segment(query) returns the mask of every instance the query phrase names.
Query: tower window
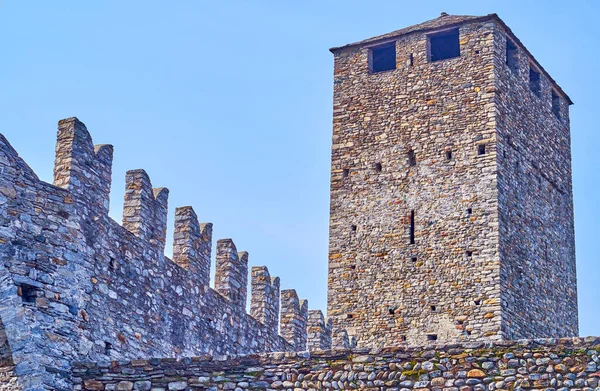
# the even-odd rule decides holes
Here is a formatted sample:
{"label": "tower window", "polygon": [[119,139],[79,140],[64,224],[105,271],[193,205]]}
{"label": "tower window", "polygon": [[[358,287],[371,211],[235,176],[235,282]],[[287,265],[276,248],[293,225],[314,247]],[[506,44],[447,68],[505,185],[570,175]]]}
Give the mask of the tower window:
{"label": "tower window", "polygon": [[470,215],[472,214],[472,208],[468,208],[467,210],[467,214]]}
{"label": "tower window", "polygon": [[105,345],[104,354],[110,356],[112,349],[112,344],[108,342],[105,342]]}
{"label": "tower window", "polygon": [[531,91],[538,96],[540,96],[541,87],[540,86],[540,73],[535,70],[530,66],[529,73],[529,86]]}
{"label": "tower window", "polygon": [[417,262],[417,257],[412,257],[411,260],[414,264],[415,263]]}
{"label": "tower window", "polygon": [[355,316],[353,314],[347,314],[347,319],[351,319]]}
{"label": "tower window", "polygon": [[390,308],[389,306],[388,311],[390,315],[395,315],[395,308],[391,307]]}
{"label": "tower window", "polygon": [[553,90],[552,91],[552,111],[556,118],[560,119],[560,98],[558,94]]}
{"label": "tower window", "polygon": [[412,52],[409,56],[408,60],[408,64],[409,66],[413,66],[414,64],[414,56]]}
{"label": "tower window", "polygon": [[460,57],[459,29],[448,31],[429,36],[430,52],[430,61],[432,62],[456,57]]}
{"label": "tower window", "polygon": [[452,158],[452,151],[450,150],[446,150],[445,153],[446,160],[451,160]]}
{"label": "tower window", "polygon": [[409,237],[410,235],[409,242],[411,244],[415,244],[415,214],[414,210],[411,211],[410,220],[410,230]]}
{"label": "tower window", "polygon": [[437,339],[437,335],[435,334],[428,334],[427,336],[427,340],[430,341],[436,341]]}
{"label": "tower window", "polygon": [[355,225],[351,225],[351,230],[352,232],[356,232],[357,230],[357,226]]}
{"label": "tower window", "polygon": [[343,169],[343,173],[342,174],[343,178],[347,178],[349,175],[349,169],[345,168],[347,169]]}
{"label": "tower window", "polygon": [[19,288],[19,292],[22,299],[23,303],[30,304],[34,304],[37,298],[42,296],[42,293],[40,289],[34,286],[27,284],[21,284]]}
{"label": "tower window", "polygon": [[479,144],[477,148],[477,151],[478,155],[484,155],[486,152],[486,145],[484,144]]}
{"label": "tower window", "polygon": [[507,39],[506,44],[506,63],[511,71],[517,71],[518,69],[517,52],[517,48],[516,46],[511,40]]}
{"label": "tower window", "polygon": [[473,252],[471,251],[466,251],[466,256],[469,258],[471,258],[473,254]]}
{"label": "tower window", "polygon": [[377,47],[371,49],[370,53],[371,57],[371,72],[374,73],[390,70],[396,69],[396,48],[395,43],[392,43]]}
{"label": "tower window", "polygon": [[379,173],[382,172],[382,164],[380,163],[376,163],[374,166],[375,171]]}
{"label": "tower window", "polygon": [[416,166],[416,156],[414,151],[412,150],[411,149],[408,153],[408,162],[409,166]]}
{"label": "tower window", "polygon": [[436,307],[435,305],[431,305],[430,308],[431,311],[434,312],[436,311]]}

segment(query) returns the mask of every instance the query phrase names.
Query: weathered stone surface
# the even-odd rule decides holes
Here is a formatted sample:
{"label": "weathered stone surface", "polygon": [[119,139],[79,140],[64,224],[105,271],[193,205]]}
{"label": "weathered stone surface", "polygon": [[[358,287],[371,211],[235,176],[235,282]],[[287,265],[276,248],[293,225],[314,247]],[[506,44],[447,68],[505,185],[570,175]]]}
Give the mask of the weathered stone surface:
{"label": "weathered stone surface", "polygon": [[[362,347],[380,347],[403,344],[425,344],[430,339],[444,342],[575,336],[578,332],[570,154],[569,100],[497,16],[467,17],[444,15],[434,20],[363,42],[334,49],[334,94],[331,181],[328,312],[336,336],[345,331]],[[435,32],[457,30],[458,56],[432,62],[431,45]],[[386,46],[394,57],[389,70],[376,72],[373,61],[377,48]],[[530,64],[540,72],[539,88],[530,89]],[[516,45],[508,61],[507,39]]]}
{"label": "weathered stone surface", "polygon": [[[294,350],[294,345],[278,335],[279,321],[279,278],[271,279],[265,266],[259,269],[270,281],[253,281],[252,290],[253,316],[246,313],[246,301],[248,252],[237,252],[232,239],[218,241],[214,290],[209,285],[212,233],[212,224],[200,224],[192,207],[176,208],[173,261],[163,255],[167,223],[167,188],[153,188],[147,174],[141,169],[127,172],[122,226],[108,216],[108,199],[111,183],[112,145],[94,146],[85,125],[74,117],[59,121],[53,186],[41,181],[0,134],[0,320],[0,341],[5,348],[1,362],[10,362],[0,373],[14,373],[33,389],[70,390],[71,362],[119,360],[159,357],[179,357],[203,354],[219,355]],[[308,304],[304,301],[292,323],[286,311],[282,312],[282,332],[291,323],[298,351],[306,349]],[[115,389],[132,390],[135,384],[123,379],[106,386]],[[145,367],[149,363],[134,359],[130,368],[123,368],[123,376],[128,376],[133,367]],[[144,379],[135,385],[136,390],[150,390]],[[326,339],[318,348],[330,349]],[[88,388],[100,387],[98,383],[89,382]],[[19,352],[13,358],[12,348]]]}
{"label": "weathered stone surface", "polygon": [[[128,377],[129,381],[143,380],[151,382],[152,389],[164,387],[181,390],[199,383],[202,389],[226,390],[269,389],[304,391],[326,389],[349,390],[372,390],[378,387],[394,390],[409,390],[484,391],[549,388],[566,390],[574,388],[594,390],[599,376],[580,370],[589,366],[591,356],[600,353],[600,337],[585,341],[580,337],[554,340],[529,340],[524,346],[523,341],[503,341],[483,347],[470,347],[466,344],[427,346],[428,351],[434,352],[430,358],[424,359],[422,355],[425,349],[417,347],[400,347],[384,349],[319,351],[310,357],[303,357],[298,353],[289,353],[284,357],[269,353],[238,357],[217,363],[209,358],[193,358],[188,361],[160,360],[152,366],[152,377],[148,377],[148,369],[126,363],[117,363],[101,374],[96,365],[80,364],[74,368],[79,377],[74,385],[87,389],[86,384],[98,384],[93,382],[103,382],[107,387],[122,376],[123,369],[129,368],[133,371]],[[533,355],[553,366],[564,365],[569,367],[566,373],[546,372],[547,367],[537,365],[531,359]],[[497,368],[504,368],[514,358],[519,364],[515,375],[500,374]],[[513,355],[511,359],[501,357],[508,349]],[[220,373],[211,379],[203,375],[208,373]],[[172,381],[170,376],[176,373],[178,378]],[[491,367],[482,363],[495,363]],[[391,367],[399,369],[392,372]]]}

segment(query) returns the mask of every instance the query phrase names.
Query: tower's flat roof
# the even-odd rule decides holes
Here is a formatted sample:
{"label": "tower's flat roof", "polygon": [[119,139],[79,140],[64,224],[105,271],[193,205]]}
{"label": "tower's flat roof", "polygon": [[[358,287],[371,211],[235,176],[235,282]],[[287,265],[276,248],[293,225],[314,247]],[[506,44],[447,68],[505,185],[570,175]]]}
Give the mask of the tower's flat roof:
{"label": "tower's flat roof", "polygon": [[562,94],[569,104],[574,104],[569,97],[514,34],[510,28],[495,13],[482,16],[458,15],[450,15],[443,13],[440,17],[418,24],[370,38],[330,49],[332,53],[348,48],[360,46],[370,46],[379,43],[388,42],[398,37],[412,33],[421,33],[445,28],[456,27],[464,24],[489,20],[493,20],[501,25],[514,43],[524,50],[524,51],[533,64],[545,75],[560,94]]}

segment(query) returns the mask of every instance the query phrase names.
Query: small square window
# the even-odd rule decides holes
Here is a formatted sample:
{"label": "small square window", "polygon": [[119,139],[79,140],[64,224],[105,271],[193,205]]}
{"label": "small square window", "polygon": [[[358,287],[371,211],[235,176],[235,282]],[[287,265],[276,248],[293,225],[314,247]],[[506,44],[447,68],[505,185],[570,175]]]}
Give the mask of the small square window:
{"label": "small square window", "polygon": [[535,95],[540,96],[541,87],[540,86],[540,73],[535,70],[531,67],[530,66],[529,75],[529,83],[530,89]]}
{"label": "small square window", "polygon": [[349,175],[349,169],[346,168],[345,170],[344,168],[342,174],[343,178],[347,178]]}
{"label": "small square window", "polygon": [[460,56],[459,29],[443,32],[429,36],[430,54],[430,61],[433,62]]}
{"label": "small square window", "polygon": [[479,144],[477,147],[477,154],[480,155],[484,155],[486,152],[486,145],[484,144]]}
{"label": "small square window", "polygon": [[446,150],[445,153],[446,160],[451,160],[452,158],[452,151],[450,150]]}
{"label": "small square window", "polygon": [[436,341],[437,339],[437,335],[435,334],[431,334],[427,335],[427,340],[430,341]]}
{"label": "small square window", "polygon": [[396,69],[396,48],[395,43],[392,43],[370,49],[371,63],[371,72],[374,73],[390,70]]}
{"label": "small square window", "polygon": [[380,163],[376,163],[374,166],[375,171],[378,173],[382,172],[382,164]]}

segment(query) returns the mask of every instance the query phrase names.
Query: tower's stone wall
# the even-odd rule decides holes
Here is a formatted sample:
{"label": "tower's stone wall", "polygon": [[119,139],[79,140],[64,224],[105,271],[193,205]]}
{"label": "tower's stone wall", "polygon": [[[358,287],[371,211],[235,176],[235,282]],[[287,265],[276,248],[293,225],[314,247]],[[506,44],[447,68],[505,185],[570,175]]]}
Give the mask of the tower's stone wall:
{"label": "tower's stone wall", "polygon": [[[505,28],[498,26],[495,36],[495,64],[498,184],[499,190],[499,241],[501,273],[502,333],[507,339],[569,336],[578,335],[577,293],[571,163],[569,104],[560,94],[549,77],[541,73],[539,96],[529,88],[529,67],[536,67],[524,50],[516,50],[516,63],[512,68],[507,65],[505,59],[507,36]],[[556,114],[552,108],[552,90],[559,96]]]}
{"label": "tower's stone wall", "polygon": [[[332,154],[328,311],[336,336],[344,329],[361,346],[386,346],[404,343],[421,344],[430,339],[449,341],[514,338],[577,336],[577,315],[568,108],[570,101],[498,17],[457,17],[444,15],[432,21],[345,47],[335,48],[333,141]],[[431,35],[458,28],[460,56],[439,61],[431,61]],[[373,73],[374,49],[395,44],[396,68]],[[539,96],[529,87],[530,65],[540,77]],[[514,62],[507,64],[506,35],[512,36]]]}
{"label": "tower's stone wall", "polygon": [[[396,40],[397,69],[373,74],[369,72],[369,47],[351,48],[335,52],[333,148],[332,157],[328,313],[333,321],[334,333],[344,328],[355,337],[359,346],[378,346],[426,342],[428,337],[444,340],[500,339],[500,285],[498,243],[498,211],[495,154],[494,61],[493,22],[481,22],[460,27],[461,57],[433,63],[427,59],[427,34],[417,33],[400,37]],[[410,244],[410,218],[414,210],[414,244]],[[478,157],[477,145],[487,143],[487,154]],[[410,153],[414,153],[415,166],[410,165]]]}

